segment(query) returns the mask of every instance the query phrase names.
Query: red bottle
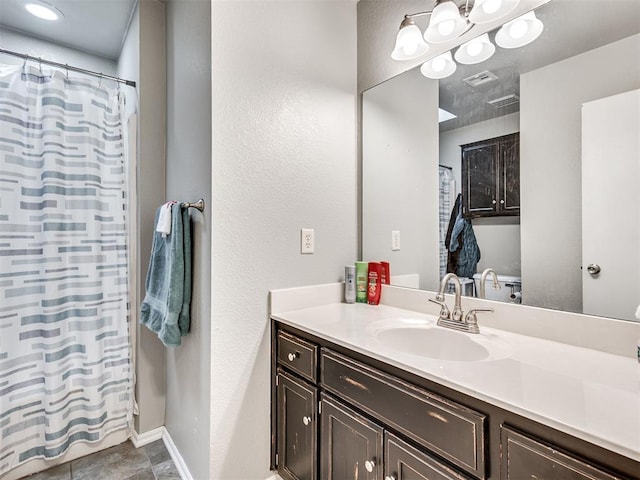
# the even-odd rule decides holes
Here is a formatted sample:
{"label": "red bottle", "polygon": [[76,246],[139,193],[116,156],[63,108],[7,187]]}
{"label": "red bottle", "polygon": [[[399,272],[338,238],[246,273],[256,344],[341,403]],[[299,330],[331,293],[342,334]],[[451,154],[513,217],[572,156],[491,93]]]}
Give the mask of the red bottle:
{"label": "red bottle", "polygon": [[382,261],[378,263],[382,264],[381,265],[381,283],[384,284],[390,284],[390,267],[389,262],[383,261]]}
{"label": "red bottle", "polygon": [[381,281],[382,265],[378,262],[369,262],[368,271],[368,304],[374,305],[378,305],[380,300],[381,290]]}

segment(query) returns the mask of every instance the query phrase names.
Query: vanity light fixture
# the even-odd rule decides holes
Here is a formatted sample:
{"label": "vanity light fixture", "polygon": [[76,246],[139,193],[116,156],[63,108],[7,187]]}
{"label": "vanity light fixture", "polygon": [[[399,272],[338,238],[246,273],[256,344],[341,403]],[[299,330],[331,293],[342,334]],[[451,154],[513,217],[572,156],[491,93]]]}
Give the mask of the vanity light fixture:
{"label": "vanity light fixture", "polygon": [[41,0],[29,0],[23,5],[28,12],[37,17],[49,21],[55,21],[60,19],[64,17],[64,15],[59,9],[52,5],[48,3]]}
{"label": "vanity light fixture", "polygon": [[[405,15],[396,37],[395,47],[391,55],[394,60],[408,60],[420,57],[427,51],[429,43],[435,44],[450,41],[460,36],[476,23],[484,23],[496,21],[508,14],[519,5],[520,0],[435,0],[434,6],[431,10]],[[430,20],[422,39],[417,33],[420,31],[413,20],[415,17],[430,15]]]}
{"label": "vanity light fixture", "polygon": [[457,68],[457,64],[453,61],[452,56],[450,51],[448,51],[426,62],[420,67],[420,71],[425,77],[433,79],[443,79],[453,74]]}
{"label": "vanity light fixture", "polygon": [[502,26],[496,34],[495,41],[500,47],[509,49],[522,47],[534,41],[542,32],[544,27],[543,22],[536,18],[534,11],[531,11],[526,14],[511,21]]}
{"label": "vanity light fixture", "polygon": [[461,45],[457,50],[454,55],[456,61],[462,64],[476,64],[485,61],[493,55],[495,51],[495,47],[491,42],[487,33],[485,33]]}

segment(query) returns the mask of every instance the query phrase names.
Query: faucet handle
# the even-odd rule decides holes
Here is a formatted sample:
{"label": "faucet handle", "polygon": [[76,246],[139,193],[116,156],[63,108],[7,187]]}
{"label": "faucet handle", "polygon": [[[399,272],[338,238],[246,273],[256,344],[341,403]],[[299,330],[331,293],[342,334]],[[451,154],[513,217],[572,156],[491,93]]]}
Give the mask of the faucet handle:
{"label": "faucet handle", "polygon": [[495,311],[491,308],[479,308],[477,309],[473,309],[469,310],[465,317],[465,323],[472,324],[477,324],[477,318],[476,313],[487,312],[491,312]]}
{"label": "faucet handle", "polygon": [[449,319],[450,317],[450,313],[448,308],[446,304],[442,299],[442,301],[438,299],[437,295],[435,300],[430,298],[428,300],[431,302],[436,304],[440,306],[441,308],[439,316],[440,318]]}

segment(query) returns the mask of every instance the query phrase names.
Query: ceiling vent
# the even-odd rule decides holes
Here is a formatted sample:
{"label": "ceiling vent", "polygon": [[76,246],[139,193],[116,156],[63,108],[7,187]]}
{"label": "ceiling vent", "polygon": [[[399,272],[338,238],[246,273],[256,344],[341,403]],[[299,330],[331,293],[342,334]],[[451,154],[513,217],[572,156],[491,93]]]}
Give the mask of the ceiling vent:
{"label": "ceiling vent", "polygon": [[505,96],[488,101],[487,103],[497,108],[503,108],[509,106],[514,105],[519,103],[519,96],[516,94],[511,94],[506,96]]}
{"label": "ceiling vent", "polygon": [[473,75],[464,79],[463,78],[463,82],[474,88],[487,83],[495,81],[499,78],[496,75],[489,71],[483,71]]}

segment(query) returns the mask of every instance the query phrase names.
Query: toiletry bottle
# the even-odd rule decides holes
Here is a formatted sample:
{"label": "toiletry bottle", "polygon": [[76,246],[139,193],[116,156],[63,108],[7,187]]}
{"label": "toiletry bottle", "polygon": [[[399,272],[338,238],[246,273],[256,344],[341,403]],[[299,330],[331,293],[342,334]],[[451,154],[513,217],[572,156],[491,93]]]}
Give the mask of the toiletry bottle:
{"label": "toiletry bottle", "polygon": [[360,303],[367,303],[367,294],[368,272],[368,262],[355,262],[356,272],[356,301]]}
{"label": "toiletry bottle", "polygon": [[384,284],[390,284],[390,267],[389,262],[385,261],[382,261],[378,263],[382,264],[381,265],[381,283]]}
{"label": "toiletry bottle", "polygon": [[355,265],[349,265],[345,267],[345,289],[344,294],[346,303],[350,304],[355,303],[356,299],[356,269]]}
{"label": "toiletry bottle", "polygon": [[370,262],[368,266],[368,303],[372,305],[378,305],[380,300],[381,290],[381,271],[382,267],[379,262]]}

